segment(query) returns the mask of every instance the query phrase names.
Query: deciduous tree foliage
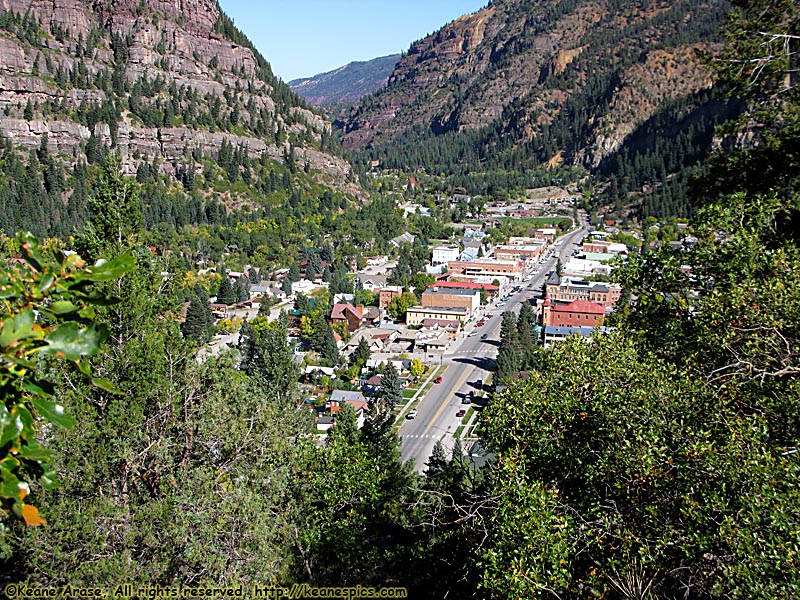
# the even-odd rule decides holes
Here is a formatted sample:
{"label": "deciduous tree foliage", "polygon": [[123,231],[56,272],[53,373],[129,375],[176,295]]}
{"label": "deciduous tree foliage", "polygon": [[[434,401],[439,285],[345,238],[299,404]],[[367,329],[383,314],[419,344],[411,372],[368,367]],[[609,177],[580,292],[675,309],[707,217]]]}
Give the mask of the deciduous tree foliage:
{"label": "deciduous tree foliage", "polygon": [[[526,383],[515,383],[491,405],[485,427],[488,439],[499,454],[493,534],[484,554],[486,594],[495,598],[611,596],[637,585],[657,597],[754,598],[796,597],[800,592],[797,549],[800,500],[798,442],[800,435],[800,318],[800,251],[798,240],[800,173],[795,156],[797,93],[789,63],[765,54],[764,39],[796,34],[798,12],[793,3],[742,3],[731,29],[733,40],[723,57],[727,80],[752,103],[741,131],[716,159],[701,189],[708,191],[691,229],[697,240],[692,248],[677,253],[666,248],[634,258],[618,277],[635,299],[629,312],[619,319],[618,333],[585,343],[576,339],[540,356],[540,369]],[[748,137],[757,141],[756,146],[736,145]]]}

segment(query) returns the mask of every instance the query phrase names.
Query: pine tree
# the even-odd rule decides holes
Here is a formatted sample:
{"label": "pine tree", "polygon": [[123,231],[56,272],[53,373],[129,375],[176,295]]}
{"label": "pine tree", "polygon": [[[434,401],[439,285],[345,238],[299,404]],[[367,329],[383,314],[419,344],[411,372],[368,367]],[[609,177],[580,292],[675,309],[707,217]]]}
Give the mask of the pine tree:
{"label": "pine tree", "polygon": [[340,364],[341,358],[334,336],[332,328],[328,325],[325,330],[320,351],[321,357],[332,366]]}
{"label": "pine tree", "polygon": [[283,279],[281,285],[281,289],[284,293],[288,299],[292,294],[293,290],[292,289],[292,282],[289,276]]}
{"label": "pine tree", "polygon": [[380,399],[390,411],[394,410],[395,406],[402,401],[403,397],[402,387],[396,370],[392,364],[388,363],[382,369],[381,388]]}
{"label": "pine tree", "polygon": [[351,365],[358,365],[361,369],[371,357],[371,353],[365,337],[363,335],[359,340],[359,342],[355,350],[351,356]]}
{"label": "pine tree", "polygon": [[217,303],[229,305],[235,304],[237,300],[233,287],[228,276],[223,273],[222,279],[221,279],[217,294]]}
{"label": "pine tree", "polygon": [[300,266],[297,261],[293,261],[290,266],[287,278],[292,283],[299,282],[301,278],[300,270]]}
{"label": "pine tree", "polygon": [[209,338],[208,317],[211,313],[208,301],[197,298],[193,298],[190,302],[186,315],[185,321],[181,326],[181,331],[184,338],[192,340],[200,344],[205,343]]}

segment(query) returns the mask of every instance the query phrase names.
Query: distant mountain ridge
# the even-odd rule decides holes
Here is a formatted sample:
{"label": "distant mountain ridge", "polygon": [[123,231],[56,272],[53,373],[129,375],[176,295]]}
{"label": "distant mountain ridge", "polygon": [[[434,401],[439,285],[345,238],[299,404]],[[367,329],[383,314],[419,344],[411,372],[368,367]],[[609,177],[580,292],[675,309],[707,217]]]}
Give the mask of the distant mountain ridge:
{"label": "distant mountain ridge", "polygon": [[337,69],[311,77],[292,80],[288,84],[292,90],[313,105],[320,106],[338,103],[353,103],[365,96],[378,90],[385,86],[395,66],[403,55],[395,54],[364,61],[355,61]]}

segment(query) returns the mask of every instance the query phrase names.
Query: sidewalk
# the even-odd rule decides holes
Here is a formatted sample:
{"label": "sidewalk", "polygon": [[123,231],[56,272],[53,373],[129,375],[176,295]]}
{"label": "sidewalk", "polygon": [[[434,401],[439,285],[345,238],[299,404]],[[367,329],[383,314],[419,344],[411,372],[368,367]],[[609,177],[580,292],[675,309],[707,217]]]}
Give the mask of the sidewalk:
{"label": "sidewalk", "polygon": [[411,406],[419,399],[421,394],[423,394],[433,378],[439,374],[439,371],[444,367],[440,366],[436,366],[427,378],[419,387],[415,394],[404,403],[395,420],[395,424],[401,422],[407,412],[411,410]]}

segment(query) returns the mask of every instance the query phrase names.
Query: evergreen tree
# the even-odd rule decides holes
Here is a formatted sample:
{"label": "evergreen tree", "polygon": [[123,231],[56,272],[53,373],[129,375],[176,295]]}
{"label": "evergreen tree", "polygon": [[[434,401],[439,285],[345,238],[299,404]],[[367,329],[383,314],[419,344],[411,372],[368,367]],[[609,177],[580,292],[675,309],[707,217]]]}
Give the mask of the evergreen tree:
{"label": "evergreen tree", "polygon": [[448,464],[447,456],[443,446],[441,440],[437,440],[434,445],[431,455],[427,463],[427,468],[425,472],[426,477],[432,481],[438,480],[444,473]]}
{"label": "evergreen tree", "polygon": [[244,282],[241,278],[236,280],[233,284],[232,288],[232,292],[237,302],[243,302],[249,299],[249,282]]}
{"label": "evergreen tree", "polygon": [[293,293],[292,287],[292,283],[291,278],[287,277],[283,279],[281,285],[281,289],[288,299]]}
{"label": "evergreen tree", "polygon": [[204,344],[210,338],[208,325],[211,314],[210,306],[208,301],[196,297],[191,299],[190,303],[188,307],[185,320],[181,325],[181,331],[184,338],[192,340],[200,344]]}
{"label": "evergreen tree", "polygon": [[328,438],[331,442],[338,443],[342,443],[348,446],[354,446],[360,442],[361,438],[357,423],[357,417],[355,411],[351,405],[347,404],[337,412],[335,419],[335,426],[328,431]]}
{"label": "evergreen tree", "polygon": [[314,262],[309,260],[306,266],[305,278],[310,281],[314,281],[319,273],[316,269]]}
{"label": "evergreen tree", "polygon": [[222,276],[217,293],[217,303],[229,305],[235,304],[237,300],[233,285],[232,285],[228,276],[223,273]]}
{"label": "evergreen tree", "polygon": [[402,388],[397,371],[391,363],[387,363],[382,369],[381,388],[381,392],[379,397],[382,403],[386,406],[389,411],[393,411],[396,405],[402,402],[403,396]]}
{"label": "evergreen tree", "polygon": [[321,346],[319,349],[321,357],[332,366],[336,366],[340,363],[341,359],[332,328],[326,323],[322,337]]}
{"label": "evergreen tree", "polygon": [[367,342],[365,336],[362,336],[359,340],[359,342],[356,348],[351,355],[351,364],[356,365],[361,369],[371,357],[371,353]]}
{"label": "evergreen tree", "polygon": [[300,270],[300,266],[297,261],[293,261],[289,268],[289,272],[287,278],[291,283],[299,282],[301,278]]}
{"label": "evergreen tree", "polygon": [[252,324],[247,322],[240,333],[240,351],[242,355],[242,370],[258,382],[262,393],[268,398],[282,403],[292,401],[297,395],[297,383],[300,373],[291,348],[289,344],[287,331],[280,321],[266,322],[262,319],[255,319]]}

